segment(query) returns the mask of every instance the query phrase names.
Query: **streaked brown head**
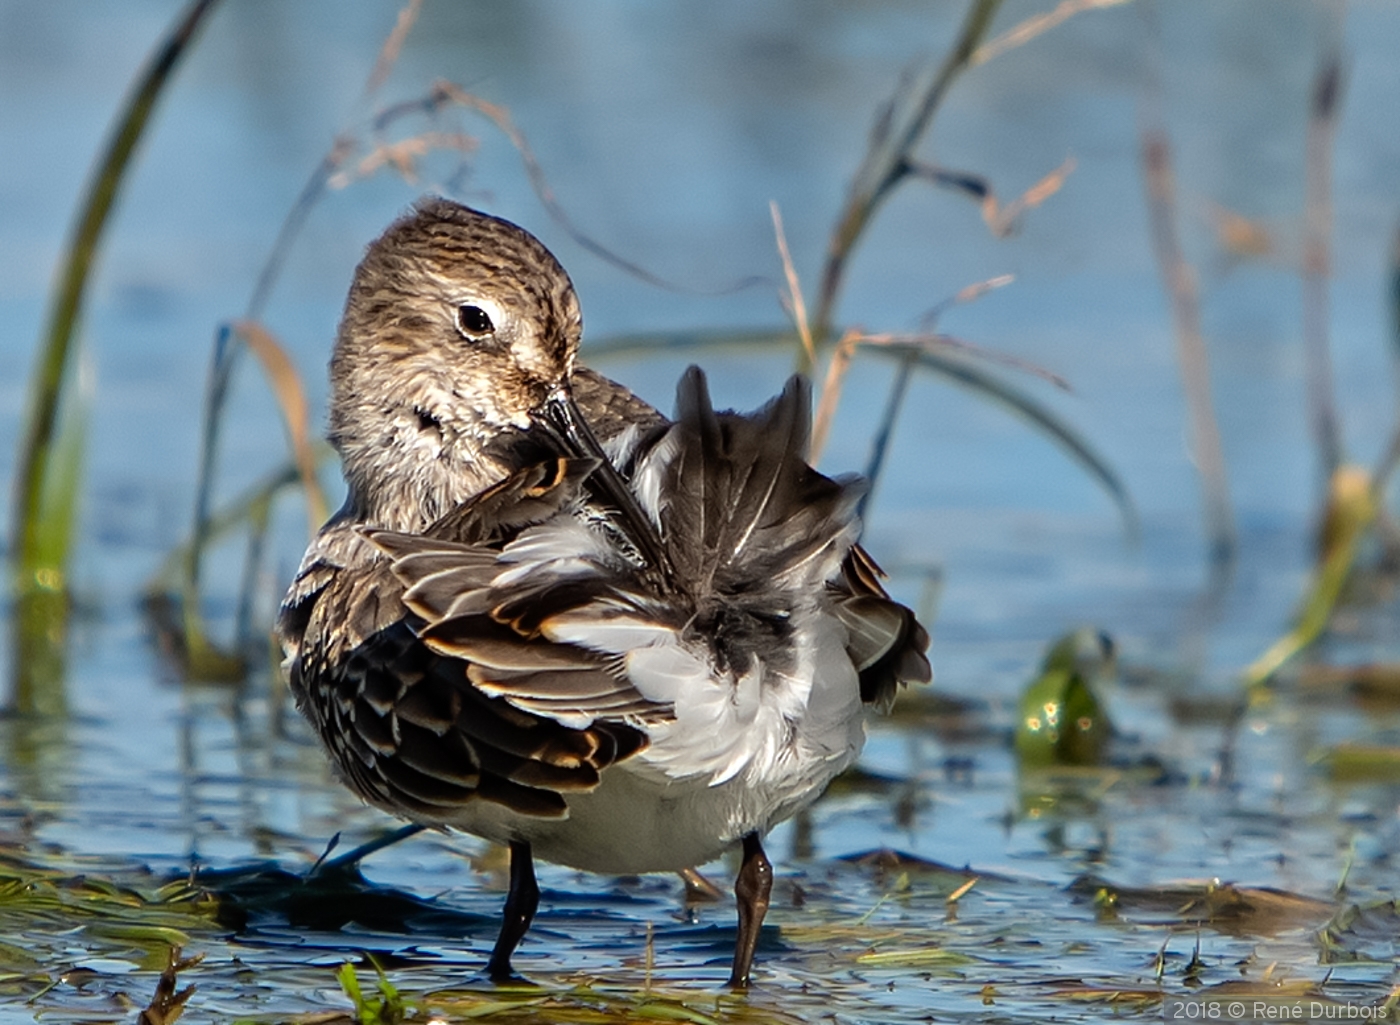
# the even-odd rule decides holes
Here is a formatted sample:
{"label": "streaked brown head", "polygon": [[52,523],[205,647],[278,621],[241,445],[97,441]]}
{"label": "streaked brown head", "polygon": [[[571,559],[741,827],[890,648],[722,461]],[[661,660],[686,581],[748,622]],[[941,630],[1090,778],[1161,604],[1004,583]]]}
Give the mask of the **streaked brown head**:
{"label": "streaked brown head", "polygon": [[331,439],[341,454],[356,518],[398,529],[417,529],[500,477],[507,468],[496,465],[484,448],[503,433],[529,426],[529,416],[571,372],[582,329],[579,305],[567,273],[539,240],[515,225],[443,199],[427,199],[370,245],[352,283],[331,364]]}

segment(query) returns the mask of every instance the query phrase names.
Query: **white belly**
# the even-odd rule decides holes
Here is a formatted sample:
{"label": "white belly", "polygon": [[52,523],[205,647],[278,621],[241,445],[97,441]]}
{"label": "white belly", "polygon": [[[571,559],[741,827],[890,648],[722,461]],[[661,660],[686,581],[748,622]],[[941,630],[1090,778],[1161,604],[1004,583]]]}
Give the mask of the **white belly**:
{"label": "white belly", "polygon": [[714,702],[700,701],[692,713],[651,731],[651,745],[632,758],[604,771],[600,785],[592,792],[564,794],[570,812],[566,819],[534,819],[481,800],[465,807],[448,825],[500,843],[526,839],[538,857],[570,867],[607,874],[672,871],[707,863],[749,832],[762,834],[817,798],[835,776],[853,763],[864,743],[864,718],[855,671],[845,653],[843,633],[835,630],[805,632],[808,673],[781,683],[766,681],[754,706],[739,712],[727,701],[717,713]]}
{"label": "white belly", "polygon": [[709,862],[750,831],[762,834],[817,798],[831,779],[855,760],[864,731],[857,725],[847,755],[810,763],[786,778],[754,782],[744,772],[719,785],[710,785],[706,779],[661,780],[639,763],[641,758],[609,768],[595,791],[566,795],[570,813],[566,819],[540,819],[520,815],[500,806],[480,801],[464,809],[449,825],[500,843],[526,839],[538,857],[569,867],[606,874],[631,874],[677,870]]}

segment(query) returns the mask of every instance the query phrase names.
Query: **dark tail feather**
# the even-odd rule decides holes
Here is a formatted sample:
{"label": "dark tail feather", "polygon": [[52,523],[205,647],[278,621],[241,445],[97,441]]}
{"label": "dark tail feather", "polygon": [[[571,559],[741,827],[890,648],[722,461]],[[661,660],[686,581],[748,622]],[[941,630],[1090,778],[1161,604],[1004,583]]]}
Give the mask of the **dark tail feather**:
{"label": "dark tail feather", "polygon": [[890,598],[879,581],[884,573],[860,545],[854,545],[844,559],[841,586],[846,594],[836,601],[836,615],[846,624],[849,634],[847,649],[858,671],[862,701],[883,711],[888,709],[901,685],[926,684],[932,681],[932,670],[926,653],[930,642],[928,633],[910,609]]}
{"label": "dark tail feather", "polygon": [[672,442],[679,447],[668,472],[667,489],[672,498],[668,508],[667,545],[681,563],[682,577],[702,594],[712,588],[757,581],[791,568],[833,542],[848,524],[842,504],[850,489],[810,469],[805,460],[810,431],[810,386],[800,376],[790,378],[780,395],[753,414],[715,413],[702,371],[692,367],[682,378],[677,395],[677,419]]}
{"label": "dark tail feather", "polygon": [[736,559],[747,554],[745,550],[760,529],[805,513],[799,490],[800,482],[806,471],[805,454],[810,428],[810,388],[804,378],[794,375],[787,382],[782,393],[754,415],[755,429],[741,444],[736,440],[734,455],[736,472],[735,491],[729,510],[728,525],[732,547],[725,554]]}

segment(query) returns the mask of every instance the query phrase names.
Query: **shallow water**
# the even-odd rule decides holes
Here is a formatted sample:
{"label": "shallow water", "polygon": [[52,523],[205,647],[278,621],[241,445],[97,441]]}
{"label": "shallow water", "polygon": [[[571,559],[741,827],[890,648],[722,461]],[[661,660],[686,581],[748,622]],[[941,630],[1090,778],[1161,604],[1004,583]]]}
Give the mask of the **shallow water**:
{"label": "shallow water", "polygon": [[[676,879],[606,880],[542,866],[543,908],[518,965],[545,990],[496,995],[474,972],[492,941],[503,887],[500,860],[474,841],[419,835],[368,859],[352,923],[312,914],[269,866],[304,873],[339,830],[343,850],[394,825],[340,789],[266,672],[239,689],[181,684],[150,641],[136,598],[163,554],[186,534],[196,462],[195,422],[214,327],[242,310],[280,221],[336,132],[364,121],[356,100],[396,6],[233,2],[217,13],[166,100],[113,222],[84,325],[95,392],[78,580],[81,601],[62,721],[0,720],[0,838],[0,981],[0,1016],[127,1020],[149,998],[172,937],[206,960],[188,971],[192,1020],[275,1019],[348,1007],[334,968],[370,950],[422,1010],[527,1020],[1063,1020],[1158,1014],[1160,999],[1235,983],[1291,999],[1312,985],[1334,1000],[1379,1000],[1393,985],[1397,777],[1335,780],[1317,756],[1334,745],[1400,743],[1398,709],[1293,685],[1228,727],[1236,673],[1285,627],[1308,573],[1316,481],[1304,405],[1297,266],[1308,84],[1329,31],[1342,33],[1349,75],[1336,144],[1332,340],[1346,439],[1357,460],[1374,462],[1394,422],[1387,274],[1400,155],[1389,130],[1400,89],[1400,15],[1386,2],[1353,2],[1340,29],[1329,8],[1272,0],[1158,5],[1161,100],[1176,149],[1183,239],[1203,279],[1203,311],[1241,541],[1238,568],[1219,606],[1202,604],[1207,569],[1167,309],[1148,240],[1136,134],[1151,50],[1144,13],[1132,5],[1082,15],[958,82],[921,153],[988,177],[1006,200],[1073,155],[1078,169],[1012,239],[994,240],[964,198],[909,186],[884,209],[852,265],[841,318],[876,330],[912,330],[925,310],[970,282],[1015,272],[1016,283],[944,316],[940,328],[1067,376],[1070,396],[1027,377],[1021,384],[1075,425],[1120,473],[1142,512],[1141,541],[1129,545],[1110,501],[1050,443],[1006,412],[932,378],[915,383],[866,534],[899,596],[932,611],[939,704],[918,695],[873,730],[859,773],[769,842],[780,876],[755,992],[745,1000],[720,995],[733,933],[730,904],[685,909]],[[814,291],[827,232],[876,110],[910,60],[941,56],[962,6],[903,2],[851,5],[429,3],[380,101],[406,100],[444,76],[510,108],[579,228],[659,275],[712,291],[753,273],[778,278],[766,203],[777,199],[806,289]],[[88,165],[119,96],[175,7],[153,1],[81,8],[0,1],[0,234],[0,440],[14,437],[48,281]],[[448,188],[539,233],[575,276],[593,343],[621,333],[777,326],[776,285],[708,297],[655,289],[592,257],[547,218],[502,138],[464,118],[481,143],[464,178],[458,157],[434,156],[413,185],[385,175],[326,196],[295,247],[265,315],[323,402],[323,367],[349,273],[363,245],[422,190]],[[1052,638],[1084,622],[1110,630],[1122,648],[1122,678],[1105,696],[1118,731],[1111,767],[1048,782],[1019,778],[1009,740],[1017,697]],[[724,351],[616,358],[598,365],[662,406],[687,361],[708,366],[719,401],[753,407],[781,386],[789,355]],[[218,490],[227,499],[283,457],[282,428],[250,362],[237,379]],[[863,466],[891,367],[858,360],[823,468]],[[1395,603],[1382,599],[1348,613],[1323,655],[1342,664],[1396,658]],[[286,499],[258,600],[266,619],[305,544],[303,512]],[[1230,263],[1211,230],[1212,203],[1238,210],[1273,232],[1269,258]],[[193,871],[224,899],[222,915],[169,889],[160,907],[99,889],[109,879],[145,895]],[[211,562],[210,615],[228,631],[242,554],[228,545]],[[895,865],[844,860],[882,848],[908,855]],[[999,29],[1049,5],[1008,3]],[[1236,898],[1208,881],[1284,891]],[[13,474],[13,445],[0,444],[0,478]],[[965,867],[978,882],[950,908]],[[705,869],[726,888],[732,864]]]}

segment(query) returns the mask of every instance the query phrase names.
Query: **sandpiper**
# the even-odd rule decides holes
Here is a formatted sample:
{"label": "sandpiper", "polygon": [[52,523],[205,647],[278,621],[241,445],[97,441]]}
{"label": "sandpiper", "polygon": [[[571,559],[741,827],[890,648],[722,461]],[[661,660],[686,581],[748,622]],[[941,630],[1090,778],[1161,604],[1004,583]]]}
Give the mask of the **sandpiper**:
{"label": "sandpiper", "polygon": [[889,704],[899,684],[928,681],[927,634],[909,610],[886,596],[877,566],[857,543],[856,480],[831,480],[808,466],[809,395],[798,377],[762,410],[746,415],[713,410],[702,373],[692,367],[680,381],[674,422],[605,377],[574,363],[582,329],[579,305],[567,273],[537,239],[510,223],[442,199],[428,199],[372,243],[355,274],[332,358],[331,439],[342,459],[349,497],[311,543],[278,619],[293,693],[348,786],[379,808],[428,826],[461,830],[510,846],[511,877],[503,924],[487,968],[496,981],[512,977],[511,957],[538,907],[532,857],[609,875],[683,870],[743,845],[736,887],[739,921],[730,985],[746,987],[773,876],[760,840],[770,828],[815,799],[863,746],[865,709]]}

